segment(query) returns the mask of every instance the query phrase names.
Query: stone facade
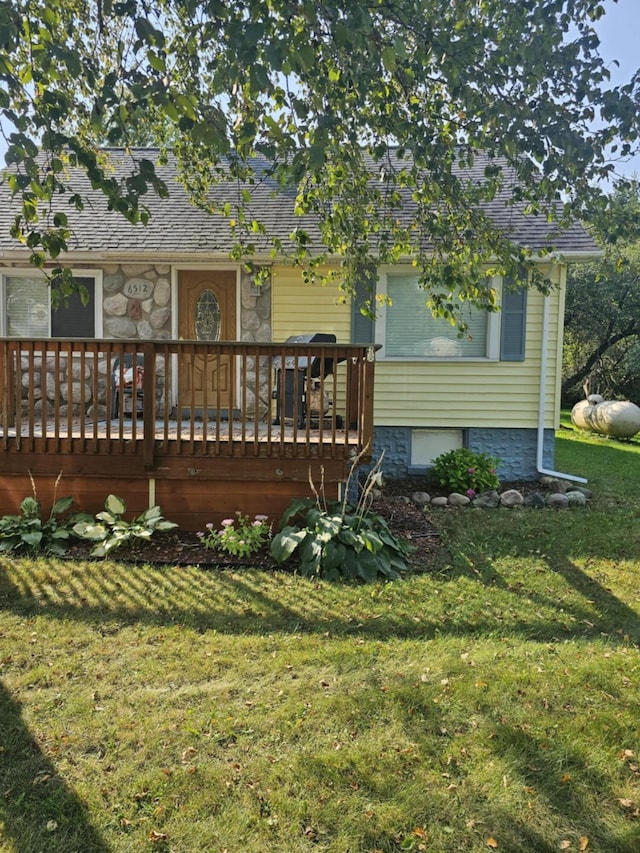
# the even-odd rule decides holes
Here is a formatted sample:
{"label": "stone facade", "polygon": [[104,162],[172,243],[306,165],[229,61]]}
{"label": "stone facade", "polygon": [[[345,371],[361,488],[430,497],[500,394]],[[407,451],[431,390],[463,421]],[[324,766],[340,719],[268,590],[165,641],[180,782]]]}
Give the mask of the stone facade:
{"label": "stone facade", "polygon": [[103,320],[105,337],[114,339],[167,340],[171,338],[171,287],[170,276],[171,270],[168,264],[146,265],[123,264],[106,266],[103,271]]}
{"label": "stone facade", "polygon": [[[103,266],[103,333],[105,338],[119,340],[170,340],[172,336],[171,289],[171,268],[169,264],[115,264]],[[58,358],[48,357],[43,367],[42,358],[36,358],[33,376],[28,373],[28,360],[24,357],[21,364],[22,408],[25,415],[30,410],[32,400],[35,417],[41,416],[45,403],[47,416],[53,414],[56,405],[61,416],[66,417],[71,406],[72,416],[79,416],[83,407],[86,418],[107,418],[107,385],[113,381],[114,363],[108,368],[105,357],[98,357],[96,364],[92,356],[87,355],[82,365],[79,356],[74,356],[71,365],[71,382],[68,376],[68,357],[62,353]],[[241,277],[240,308],[240,339],[244,342],[270,342],[272,334],[271,311],[271,285],[269,279],[257,287],[250,273],[243,271]],[[166,384],[164,359],[159,355],[156,359],[157,403],[163,407]],[[254,412],[257,405],[254,394],[256,367],[249,358],[249,387],[246,393],[247,411]],[[260,388],[268,388],[269,359],[265,359],[257,366]],[[266,396],[257,401],[258,414],[265,417],[270,410],[270,403]],[[98,370],[97,399],[93,398],[93,371]],[[61,397],[55,400],[56,386]]]}
{"label": "stone facade", "polygon": [[[243,270],[241,276],[240,313],[240,334],[242,342],[266,343],[272,341],[271,302],[271,281],[267,280],[257,286],[251,274]],[[271,401],[267,396],[271,363],[268,358],[263,358],[258,365],[250,358],[247,362],[246,412],[262,420],[271,410]],[[258,388],[265,389],[257,401],[253,390],[256,386],[256,368],[258,372]]]}

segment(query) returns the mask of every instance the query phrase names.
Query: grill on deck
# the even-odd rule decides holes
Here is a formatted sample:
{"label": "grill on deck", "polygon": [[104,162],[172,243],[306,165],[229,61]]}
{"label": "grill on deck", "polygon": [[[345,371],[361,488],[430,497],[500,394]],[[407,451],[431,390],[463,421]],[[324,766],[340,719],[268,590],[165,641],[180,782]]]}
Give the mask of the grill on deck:
{"label": "grill on deck", "polygon": [[[274,358],[275,381],[276,417],[275,424],[279,424],[284,420],[297,421],[300,427],[304,427],[308,418],[323,418],[331,404],[322,386],[322,380],[334,373],[334,363],[346,360],[342,358],[336,360],[332,357],[323,358],[319,356],[289,356],[284,359],[284,367],[280,358]],[[332,334],[314,333],[315,334],[291,336],[285,342],[286,344],[321,343],[336,344],[336,336]]]}

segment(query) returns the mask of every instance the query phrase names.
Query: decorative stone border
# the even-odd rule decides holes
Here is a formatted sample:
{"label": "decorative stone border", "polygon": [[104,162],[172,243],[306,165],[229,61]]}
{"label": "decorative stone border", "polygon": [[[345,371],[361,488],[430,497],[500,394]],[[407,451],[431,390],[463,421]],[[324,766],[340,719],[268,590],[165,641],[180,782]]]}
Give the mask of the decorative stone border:
{"label": "decorative stone border", "polygon": [[513,509],[521,507],[536,508],[552,507],[558,509],[573,507],[586,507],[592,496],[592,490],[569,481],[544,476],[538,482],[541,488],[524,495],[516,489],[510,488],[502,492],[495,490],[480,493],[473,497],[455,492],[445,496],[441,495],[433,497],[424,491],[415,491],[407,500],[422,508],[429,506],[438,508],[453,507],[465,507],[487,509],[503,508]]}

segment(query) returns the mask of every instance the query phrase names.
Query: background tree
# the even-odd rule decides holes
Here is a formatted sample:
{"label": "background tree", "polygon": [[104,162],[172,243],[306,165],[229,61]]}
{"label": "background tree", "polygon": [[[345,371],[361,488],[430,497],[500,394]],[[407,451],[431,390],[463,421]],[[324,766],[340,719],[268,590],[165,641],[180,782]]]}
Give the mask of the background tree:
{"label": "background tree", "polygon": [[[81,166],[112,207],[133,221],[146,219],[145,193],[167,193],[150,159],[131,151],[131,174],[121,183],[114,179],[98,146],[105,138],[110,145],[127,146],[136,117],[143,113],[161,136],[169,121],[173,149],[184,181],[197,203],[211,208],[210,184],[221,177],[238,181],[237,204],[219,206],[236,234],[238,258],[252,255],[252,234],[264,226],[246,216],[253,184],[268,178],[294,191],[297,213],[317,215],[327,253],[342,256],[344,288],[374,277],[377,265],[413,255],[433,312],[452,318],[465,300],[488,309],[494,307],[493,273],[514,274],[531,259],[526,249],[512,244],[485,214],[486,203],[506,189],[510,198],[561,227],[581,214],[595,182],[610,175],[609,151],[620,157],[633,152],[638,144],[638,75],[626,86],[611,88],[592,23],[604,13],[599,0],[234,0],[47,0],[16,0],[0,4],[0,113],[5,120],[11,188],[22,201],[12,232],[33,250],[33,262],[42,265],[67,247],[68,227],[65,205],[81,206],[85,199],[70,188],[66,164]],[[273,243],[273,251],[309,264],[303,219],[287,244]],[[488,158],[470,183],[463,170],[473,165],[479,152]],[[534,284],[544,289],[548,284],[534,272]],[[389,145],[399,146],[395,157],[389,157]]]}
{"label": "background tree", "polygon": [[636,180],[614,189],[606,209],[597,210],[592,216],[589,228],[603,251],[602,259],[593,263],[569,266],[565,320],[565,337],[563,359],[563,405],[570,406],[584,397],[583,385],[587,382],[589,392],[615,398],[626,397],[640,403],[640,187]]}

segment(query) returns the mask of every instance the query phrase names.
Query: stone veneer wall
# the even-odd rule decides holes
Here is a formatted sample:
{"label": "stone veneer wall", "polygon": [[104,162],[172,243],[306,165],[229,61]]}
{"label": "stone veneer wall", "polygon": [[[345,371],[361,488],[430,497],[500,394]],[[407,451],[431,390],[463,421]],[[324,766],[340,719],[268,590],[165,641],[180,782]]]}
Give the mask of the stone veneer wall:
{"label": "stone veneer wall", "polygon": [[[271,302],[271,283],[270,279],[258,286],[254,286],[254,280],[251,274],[243,270],[241,274],[241,286],[240,335],[243,342],[265,343],[272,341]],[[246,395],[247,414],[263,419],[271,415],[271,400],[268,396],[270,359],[262,358],[258,367],[258,388],[263,390],[256,404],[254,392],[256,372],[255,360],[248,359],[247,369],[248,385]]]}
{"label": "stone veneer wall", "polygon": [[[167,264],[116,264],[103,266],[103,332],[105,338],[127,340],[169,340],[171,336],[171,267]],[[92,375],[94,368],[92,359],[85,359],[84,371],[78,358],[73,357],[71,385],[67,381],[67,356],[61,355],[59,359],[47,358],[44,368],[44,384],[42,358],[36,358],[33,385],[34,412],[39,416],[45,399],[48,413],[52,413],[57,401],[61,415],[66,417],[70,404],[74,415],[78,415],[82,397],[81,387],[84,383],[84,399],[87,417],[106,418],[107,383],[111,381],[112,366],[108,370],[105,358],[98,358],[98,400],[92,399]],[[252,275],[243,270],[241,277],[240,312],[240,335],[243,342],[270,342],[272,333],[271,314],[271,285],[269,281],[256,288]],[[259,366],[259,387],[266,390],[258,402],[259,417],[266,417],[270,411],[271,401],[267,398],[269,359],[263,359]],[[159,356],[156,360],[157,390],[158,405],[163,405],[165,386],[165,360]],[[22,407],[25,414],[29,408],[29,385],[28,360],[24,357],[21,362],[22,378]],[[247,392],[247,407],[252,414],[256,408],[252,390]],[[250,365],[249,386],[254,388],[255,368]],[[54,400],[57,375],[60,400]]]}
{"label": "stone veneer wall", "polygon": [[166,264],[152,265],[123,264],[104,266],[103,271],[103,311],[104,337],[117,339],[168,340],[171,336],[171,299],[170,266]]}

